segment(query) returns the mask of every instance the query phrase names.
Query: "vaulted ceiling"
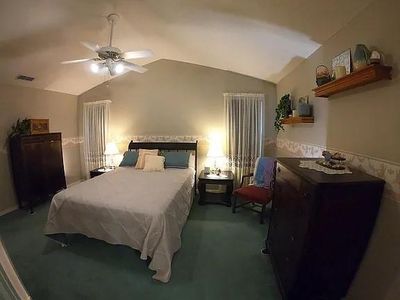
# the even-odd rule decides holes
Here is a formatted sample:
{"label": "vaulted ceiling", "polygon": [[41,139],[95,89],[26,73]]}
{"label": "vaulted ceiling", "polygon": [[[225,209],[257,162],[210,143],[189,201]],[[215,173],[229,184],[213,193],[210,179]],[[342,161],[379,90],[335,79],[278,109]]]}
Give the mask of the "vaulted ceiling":
{"label": "vaulted ceiling", "polygon": [[[154,58],[134,61],[142,65],[162,58],[192,63],[231,71],[274,82],[277,82],[339,30],[373,0],[338,0],[332,1],[310,0],[248,0],[244,1],[220,0],[37,0],[0,0],[0,83],[17,84],[78,95],[108,79],[108,76],[93,74],[88,70],[88,64],[70,65],[61,65],[60,61],[80,58],[93,57],[93,53],[81,45],[79,41],[93,41],[105,46],[108,41],[109,25],[105,18],[110,13],[116,13],[120,15],[114,34],[114,45],[123,50],[151,49],[156,53]],[[16,74],[30,75],[36,78],[33,82],[15,81]]]}

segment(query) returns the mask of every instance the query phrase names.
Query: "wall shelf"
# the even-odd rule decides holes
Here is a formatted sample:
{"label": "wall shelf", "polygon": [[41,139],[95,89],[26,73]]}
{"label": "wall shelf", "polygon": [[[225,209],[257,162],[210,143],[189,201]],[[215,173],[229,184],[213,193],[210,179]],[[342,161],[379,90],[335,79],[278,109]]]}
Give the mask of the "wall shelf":
{"label": "wall shelf", "polygon": [[314,117],[289,117],[282,120],[282,124],[295,124],[310,123],[314,123]]}
{"label": "wall shelf", "polygon": [[375,65],[370,65],[360,70],[355,71],[343,77],[325,84],[313,89],[316,97],[328,97],[341,92],[348,90],[374,82],[385,79],[390,80],[392,67],[391,66]]}

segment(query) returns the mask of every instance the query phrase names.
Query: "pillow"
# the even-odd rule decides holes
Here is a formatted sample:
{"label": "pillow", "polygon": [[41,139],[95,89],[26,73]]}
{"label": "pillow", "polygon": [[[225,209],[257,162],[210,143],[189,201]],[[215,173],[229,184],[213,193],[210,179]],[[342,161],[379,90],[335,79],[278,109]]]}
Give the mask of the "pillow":
{"label": "pillow", "polygon": [[190,152],[164,152],[163,155],[165,158],[165,167],[168,168],[188,168],[189,164],[189,160]]}
{"label": "pillow", "polygon": [[119,166],[121,167],[132,166],[132,167],[136,165],[138,158],[139,153],[136,151],[126,151],[123,156],[123,158]]}
{"label": "pillow", "polygon": [[145,156],[148,155],[153,155],[157,156],[158,154],[158,149],[150,150],[152,149],[139,149],[139,158],[138,156],[137,162],[135,168],[139,169],[143,169],[145,164]]}
{"label": "pillow", "polygon": [[143,170],[143,171],[147,172],[152,171],[164,171],[164,167],[165,157],[161,156],[151,155],[146,155],[145,158],[145,164]]}

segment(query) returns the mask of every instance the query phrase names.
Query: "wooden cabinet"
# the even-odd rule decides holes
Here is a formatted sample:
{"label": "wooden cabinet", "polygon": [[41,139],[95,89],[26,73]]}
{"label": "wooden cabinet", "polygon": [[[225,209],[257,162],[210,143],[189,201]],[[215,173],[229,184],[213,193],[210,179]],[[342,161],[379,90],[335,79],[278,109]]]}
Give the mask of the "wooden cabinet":
{"label": "wooden cabinet", "polygon": [[330,175],[312,170],[299,168],[299,158],[279,158],[278,162],[270,223],[267,241],[267,246],[270,253],[276,276],[284,299],[314,300],[327,300],[342,299],[346,294],[366,249],[376,218],[385,181],[355,170],[353,174],[337,175]]}
{"label": "wooden cabinet", "polygon": [[[206,174],[204,170],[200,174],[198,179],[199,197],[199,205],[210,204],[219,204],[229,206],[231,206],[231,199],[233,188],[234,176],[233,172],[229,171],[225,171],[221,173],[221,176],[218,176],[210,174]],[[207,193],[206,189],[206,185],[226,185],[226,190],[224,195],[224,199],[221,201],[214,201],[207,198],[213,193]]]}
{"label": "wooden cabinet", "polygon": [[57,192],[66,187],[62,152],[61,133],[51,133],[47,134],[27,135],[13,137],[10,141],[10,146],[11,162],[15,188],[20,208],[28,208],[32,211],[34,204],[48,199]]}

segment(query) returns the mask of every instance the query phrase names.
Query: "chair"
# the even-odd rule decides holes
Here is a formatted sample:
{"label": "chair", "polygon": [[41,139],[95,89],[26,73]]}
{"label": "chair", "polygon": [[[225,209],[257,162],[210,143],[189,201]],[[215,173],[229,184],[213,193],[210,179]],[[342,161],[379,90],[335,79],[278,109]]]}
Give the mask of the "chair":
{"label": "chair", "polygon": [[[233,192],[232,213],[236,213],[236,209],[240,207],[244,207],[261,214],[260,215],[260,224],[264,224],[264,217],[267,204],[271,202],[273,194],[273,185],[275,180],[276,160],[270,157],[261,157],[257,159],[256,164],[255,173],[242,176],[240,187]],[[254,177],[254,183],[244,186],[244,179]],[[237,203],[239,198],[245,201],[241,203]],[[250,203],[252,207],[245,207]],[[254,208],[255,206],[261,208],[261,210]]]}

